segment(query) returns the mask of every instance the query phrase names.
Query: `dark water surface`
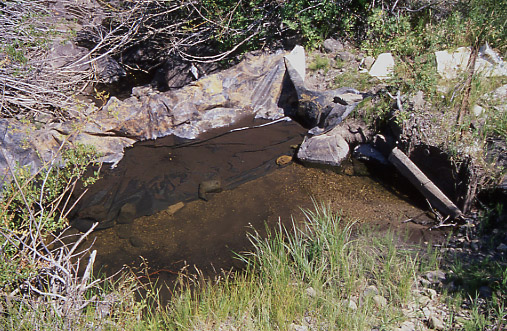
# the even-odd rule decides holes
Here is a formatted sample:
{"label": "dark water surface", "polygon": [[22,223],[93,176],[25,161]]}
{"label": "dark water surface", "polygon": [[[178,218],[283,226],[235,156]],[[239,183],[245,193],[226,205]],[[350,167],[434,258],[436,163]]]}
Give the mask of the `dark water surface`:
{"label": "dark water surface", "polygon": [[[299,223],[305,218],[300,208],[313,209],[313,200],[326,203],[336,210],[342,210],[345,217],[378,226],[380,231],[390,228],[405,230],[411,242],[437,241],[443,238],[443,233],[430,231],[424,223],[433,221],[425,214],[423,198],[400,185],[395,173],[370,175],[364,165],[356,162],[348,163],[338,171],[307,168],[295,163],[280,167],[275,161],[280,155],[293,155],[295,146],[302,141],[305,130],[294,122],[282,122],[264,127],[224,134],[225,130],[219,130],[209,133],[200,141],[185,142],[169,137],[139,144],[125,152],[125,157],[114,171],[106,171],[103,178],[86,195],[79,210],[80,216],[93,217],[114,226],[92,233],[95,239],[94,248],[98,250],[96,269],[111,274],[125,265],[138,266],[145,258],[153,275],[161,281],[174,279],[174,274],[185,265],[195,266],[209,275],[220,269],[241,268],[241,263],[233,257],[233,252],[240,252],[251,248],[245,234],[254,228],[264,234],[265,225],[273,228],[279,221],[290,226],[292,219]],[[198,188],[201,181],[218,178],[223,182],[223,192],[208,194],[209,201],[198,200]],[[248,126],[260,124],[249,119]],[[402,222],[413,217],[417,222]]]}

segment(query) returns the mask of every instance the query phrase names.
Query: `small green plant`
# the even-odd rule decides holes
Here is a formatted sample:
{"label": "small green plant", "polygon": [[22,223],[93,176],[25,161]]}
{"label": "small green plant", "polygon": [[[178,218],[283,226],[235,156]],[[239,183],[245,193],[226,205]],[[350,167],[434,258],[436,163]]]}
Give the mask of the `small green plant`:
{"label": "small green plant", "polygon": [[330,67],[329,59],[326,57],[318,54],[314,56],[312,61],[308,64],[308,69],[314,71],[319,70],[323,70],[326,74]]}
{"label": "small green plant", "polygon": [[[45,165],[33,176],[30,167],[26,166],[13,169],[15,178],[4,190],[3,199],[0,203],[0,219],[2,226],[17,234],[23,235],[29,232],[32,222],[36,222],[43,233],[49,233],[63,228],[66,224],[65,216],[58,212],[68,197],[67,193],[76,181],[80,180],[87,168],[97,160],[97,154],[93,148],[81,145],[62,151],[62,161],[55,160]],[[99,174],[95,173],[94,176],[83,179],[83,185],[86,186],[94,182]]]}

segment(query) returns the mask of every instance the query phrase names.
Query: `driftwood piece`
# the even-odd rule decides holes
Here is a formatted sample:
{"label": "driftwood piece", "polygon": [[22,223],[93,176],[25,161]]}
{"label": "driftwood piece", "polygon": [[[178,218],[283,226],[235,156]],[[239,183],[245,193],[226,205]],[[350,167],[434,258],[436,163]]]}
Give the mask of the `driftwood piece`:
{"label": "driftwood piece", "polygon": [[430,180],[404,153],[397,148],[394,148],[390,154],[388,159],[397,169],[405,177],[427,198],[431,205],[435,207],[440,212],[453,218],[457,218],[463,214],[458,207]]}

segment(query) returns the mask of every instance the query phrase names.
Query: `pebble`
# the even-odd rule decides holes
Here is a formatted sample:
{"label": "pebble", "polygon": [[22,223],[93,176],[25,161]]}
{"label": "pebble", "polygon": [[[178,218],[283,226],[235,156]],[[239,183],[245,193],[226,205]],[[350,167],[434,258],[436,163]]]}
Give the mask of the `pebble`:
{"label": "pebble", "polygon": [[129,240],[130,244],[134,247],[140,248],[141,247],[144,245],[144,241],[137,237],[133,236],[129,238]]}
{"label": "pebble", "polygon": [[416,330],[415,325],[413,322],[409,321],[406,321],[398,328],[394,330],[398,331],[414,331]]}
{"label": "pebble", "polygon": [[348,62],[354,60],[355,58],[355,56],[349,52],[345,51],[341,52],[340,51],[337,55],[337,58],[341,59],[340,60]]}
{"label": "pebble", "polygon": [[309,296],[307,297],[313,298],[317,296],[317,292],[316,291],[313,287],[310,287],[306,289],[306,294]]}
{"label": "pebble", "polygon": [[293,323],[292,322],[289,326],[288,330],[291,331],[308,331],[308,327],[302,325],[298,325]]}
{"label": "pebble", "polygon": [[355,301],[351,300],[343,300],[342,303],[343,306],[349,308],[347,309],[355,310],[353,311],[357,310],[357,305]]}
{"label": "pebble", "polygon": [[446,278],[446,277],[445,273],[441,270],[434,270],[436,271],[431,271],[426,273],[426,277],[428,280],[429,281],[434,284],[437,283],[444,281]]}
{"label": "pebble", "polygon": [[293,157],[286,155],[282,155],[276,159],[276,163],[278,166],[282,166],[287,165],[292,162]]}
{"label": "pebble", "polygon": [[425,296],[422,296],[418,298],[418,302],[421,307],[426,307],[431,300],[429,297]]}
{"label": "pebble", "polygon": [[382,308],[386,306],[387,304],[387,299],[382,296],[378,295],[375,295],[373,298],[373,300],[378,308]]}
{"label": "pebble", "polygon": [[379,292],[376,286],[372,285],[366,287],[363,292],[363,296],[368,297],[366,296],[377,295],[379,294]]}
{"label": "pebble", "polygon": [[445,326],[442,320],[440,320],[437,316],[433,315],[429,317],[429,327],[436,330],[444,330],[445,328]]}
{"label": "pebble", "polygon": [[437,297],[437,292],[433,289],[428,288],[427,290],[426,288],[426,292],[429,296],[431,300],[435,300]]}
{"label": "pebble", "polygon": [[179,210],[183,208],[185,204],[183,202],[179,202],[177,203],[172,205],[167,208],[167,212],[172,215],[176,213]]}

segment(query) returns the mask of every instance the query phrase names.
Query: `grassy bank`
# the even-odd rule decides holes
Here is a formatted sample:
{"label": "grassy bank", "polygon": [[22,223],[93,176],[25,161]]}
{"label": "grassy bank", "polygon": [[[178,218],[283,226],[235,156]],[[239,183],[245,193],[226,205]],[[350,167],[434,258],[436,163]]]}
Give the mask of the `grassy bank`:
{"label": "grassy bank", "polygon": [[[72,329],[139,330],[394,330],[402,326],[411,327],[415,330],[439,329],[452,330],[500,330],[505,327],[507,283],[506,271],[499,265],[479,266],[469,269],[455,259],[454,266],[445,273],[439,270],[442,257],[440,250],[407,244],[400,235],[390,232],[381,233],[347,220],[324,206],[319,206],[313,211],[307,211],[304,222],[289,228],[279,227],[269,232],[266,238],[261,237],[252,229],[250,239],[254,247],[252,251],[237,256],[248,265],[242,272],[224,271],[214,279],[205,278],[198,273],[182,273],[169,302],[160,302],[158,295],[158,285],[145,283],[146,278],[125,271],[117,281],[107,280],[97,287],[90,287],[83,295],[82,308],[69,313],[55,308],[62,304],[58,298],[45,299],[43,294],[26,292],[9,297],[2,291],[2,315],[0,322],[4,329],[15,330],[25,329],[58,330]],[[455,279],[462,279],[463,284],[473,285],[472,281],[483,280],[493,275],[502,277],[492,297],[484,299],[464,286],[452,289],[448,286],[450,274]],[[447,274],[447,280],[440,279],[442,274]]]}

